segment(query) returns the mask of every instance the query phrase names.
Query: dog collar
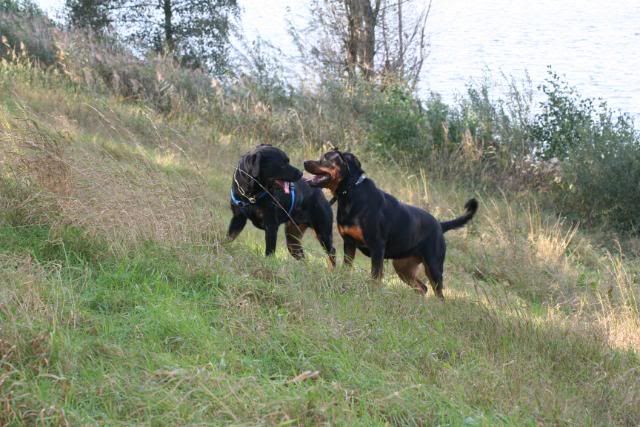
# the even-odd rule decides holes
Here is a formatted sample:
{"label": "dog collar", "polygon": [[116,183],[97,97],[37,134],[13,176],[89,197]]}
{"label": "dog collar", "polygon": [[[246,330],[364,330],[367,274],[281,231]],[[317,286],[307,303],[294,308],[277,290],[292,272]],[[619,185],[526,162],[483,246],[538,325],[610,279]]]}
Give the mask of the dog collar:
{"label": "dog collar", "polygon": [[[360,185],[366,178],[367,178],[365,174],[361,174],[354,184],[351,186],[349,186],[339,193],[341,195],[346,195],[352,186],[353,187]],[[333,205],[337,200],[337,195],[336,195],[329,201],[330,205]]]}

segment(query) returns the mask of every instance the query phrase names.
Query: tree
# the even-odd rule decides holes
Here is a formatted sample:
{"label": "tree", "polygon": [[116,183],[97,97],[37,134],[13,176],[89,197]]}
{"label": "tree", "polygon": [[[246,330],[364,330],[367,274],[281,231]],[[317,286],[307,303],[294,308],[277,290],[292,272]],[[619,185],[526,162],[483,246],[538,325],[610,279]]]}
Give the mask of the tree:
{"label": "tree", "polygon": [[[368,80],[381,76],[391,74],[401,77],[415,87],[426,56],[426,23],[432,2],[420,9],[418,5],[420,0],[312,0],[311,5],[312,20],[307,28],[301,32],[291,29],[294,39],[305,60],[339,76],[345,74],[351,78],[361,76]],[[418,13],[403,14],[403,10],[412,9]]]}
{"label": "tree", "polygon": [[122,38],[130,42],[133,48],[142,52],[151,50],[160,53],[173,56],[186,66],[193,68],[205,68],[213,72],[222,72],[227,64],[228,43],[233,21],[239,14],[238,0],[65,0],[71,25],[95,29],[102,29],[111,24]]}
{"label": "tree", "polygon": [[[402,77],[412,88],[416,86],[427,54],[426,25],[431,8],[431,0],[420,11],[412,0],[398,0],[394,2],[387,2],[380,11],[380,16],[378,20],[378,28],[380,41],[378,50],[379,62],[381,66],[380,74],[389,74]],[[415,11],[419,13],[403,14],[403,9]]]}
{"label": "tree", "polygon": [[179,58],[184,65],[195,68],[206,68],[212,71],[222,71],[226,65],[228,40],[232,21],[240,12],[236,0],[120,0],[124,3],[118,11],[118,21],[126,26],[126,36],[129,40],[140,43],[144,47]]}
{"label": "tree", "polygon": [[375,0],[373,6],[369,0],[344,0],[344,5],[347,22],[347,32],[345,41],[347,56],[347,67],[351,75],[355,75],[357,69],[367,79],[371,79],[374,74],[374,58],[376,45],[375,42],[376,28],[381,2],[381,0]]}
{"label": "tree", "polygon": [[67,24],[74,28],[88,29],[97,34],[103,34],[112,23],[112,18],[110,12],[114,2],[109,0],[65,0],[65,7]]}
{"label": "tree", "polygon": [[13,13],[21,16],[44,17],[45,15],[43,12],[35,2],[31,0],[0,0],[0,12],[9,13]]}

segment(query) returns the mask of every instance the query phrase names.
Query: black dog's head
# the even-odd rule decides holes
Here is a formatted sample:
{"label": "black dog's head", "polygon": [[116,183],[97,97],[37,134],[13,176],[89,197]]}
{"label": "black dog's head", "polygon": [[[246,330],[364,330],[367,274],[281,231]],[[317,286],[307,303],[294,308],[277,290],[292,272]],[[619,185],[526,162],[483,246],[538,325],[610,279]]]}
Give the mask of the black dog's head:
{"label": "black dog's head", "polygon": [[308,182],[311,186],[316,187],[328,188],[334,193],[342,181],[353,176],[360,176],[363,172],[360,162],[353,153],[345,152],[341,152],[336,149],[329,151],[322,155],[319,161],[308,160],[304,162],[304,167],[306,171],[314,175]]}
{"label": "black dog's head", "polygon": [[289,192],[289,183],[299,180],[302,176],[302,172],[289,164],[290,162],[288,156],[281,150],[270,145],[263,144],[241,157],[238,167],[239,170],[236,174],[236,178],[241,186],[247,189],[261,186],[270,190],[275,185],[281,188],[287,193]]}

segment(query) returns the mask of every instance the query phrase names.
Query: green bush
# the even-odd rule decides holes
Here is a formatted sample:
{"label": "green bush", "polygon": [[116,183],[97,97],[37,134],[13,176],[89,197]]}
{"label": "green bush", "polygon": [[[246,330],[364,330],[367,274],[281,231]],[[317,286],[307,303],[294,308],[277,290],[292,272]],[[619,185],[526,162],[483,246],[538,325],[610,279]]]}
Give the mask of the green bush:
{"label": "green bush", "polygon": [[375,95],[374,102],[366,117],[369,131],[368,136],[368,142],[374,150],[384,153],[390,152],[394,153],[401,152],[418,155],[429,150],[433,140],[427,132],[427,123],[418,103],[407,88],[400,84],[395,84],[388,87],[377,95]]}
{"label": "green bush", "polygon": [[558,208],[573,219],[588,223],[604,224],[622,231],[638,231],[640,206],[640,145],[637,138],[626,141],[603,137],[593,139],[589,142],[571,148],[566,159],[563,163],[563,179],[556,189],[554,199]]}
{"label": "green bush", "polygon": [[540,111],[534,118],[530,131],[536,145],[536,154],[543,160],[557,158],[561,160],[562,178],[553,192],[553,201],[556,209],[576,220],[593,224],[605,224],[621,230],[637,230],[640,207],[640,136],[630,116],[611,110],[605,102],[583,97],[555,73],[549,70],[549,76],[541,88],[546,97],[540,106]]}
{"label": "green bush", "polygon": [[462,138],[462,121],[458,114],[458,112],[443,101],[440,95],[436,93],[432,93],[425,103],[425,109],[424,114],[431,136],[434,145],[440,147],[444,146],[449,142],[454,142],[459,143]]}
{"label": "green bush", "polygon": [[540,88],[547,98],[540,104],[540,112],[536,115],[530,128],[531,134],[536,143],[536,152],[542,159],[549,159],[555,157],[562,160],[570,156],[573,150],[585,145],[598,145],[602,144],[611,146],[629,143],[637,140],[637,134],[632,119],[627,115],[613,112],[603,100],[599,102],[595,99],[582,97],[577,90],[564,81],[549,68],[549,76]]}
{"label": "green bush", "polygon": [[0,58],[9,58],[26,55],[43,65],[48,66],[56,63],[56,50],[53,33],[55,29],[53,24],[33,2],[26,0],[21,1],[5,0],[0,0]]}

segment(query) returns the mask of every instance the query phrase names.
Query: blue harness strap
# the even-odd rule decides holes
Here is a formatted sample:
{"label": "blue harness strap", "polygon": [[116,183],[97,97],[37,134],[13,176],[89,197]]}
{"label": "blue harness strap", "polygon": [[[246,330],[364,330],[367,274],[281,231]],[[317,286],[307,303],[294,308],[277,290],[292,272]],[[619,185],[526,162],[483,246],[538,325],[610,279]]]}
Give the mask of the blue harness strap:
{"label": "blue harness strap", "polygon": [[237,199],[234,193],[232,188],[230,191],[230,197],[232,204],[238,206],[243,207],[245,204],[245,202],[241,202],[243,201]]}
{"label": "blue harness strap", "polygon": [[296,198],[295,184],[292,183],[290,187],[290,206],[288,212],[287,211],[289,218],[295,206]]}

